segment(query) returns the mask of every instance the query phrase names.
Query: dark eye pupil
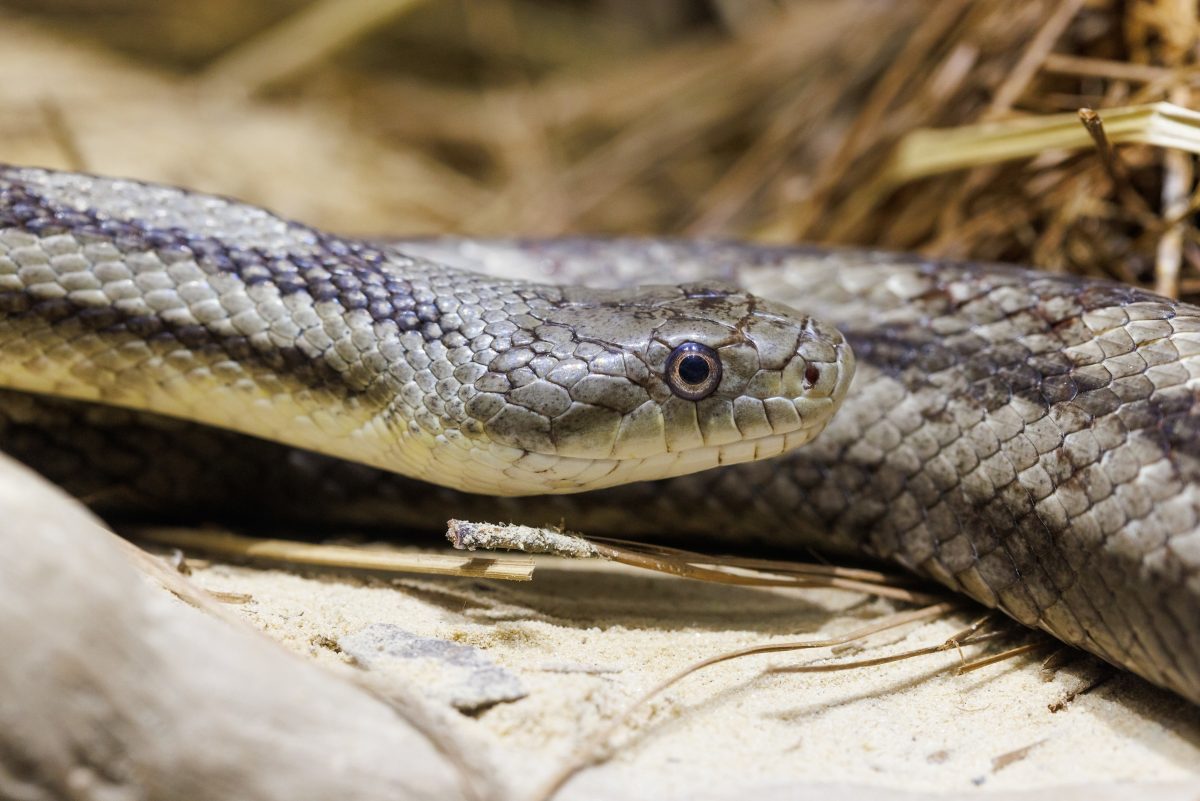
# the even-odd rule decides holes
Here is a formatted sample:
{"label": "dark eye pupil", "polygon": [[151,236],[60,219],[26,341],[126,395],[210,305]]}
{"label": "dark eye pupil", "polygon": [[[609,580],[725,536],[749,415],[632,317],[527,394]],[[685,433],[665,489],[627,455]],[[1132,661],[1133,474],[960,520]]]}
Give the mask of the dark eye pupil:
{"label": "dark eye pupil", "polygon": [[681,359],[678,366],[678,374],[683,381],[689,384],[701,384],[709,377],[710,368],[706,359],[697,355],[689,355]]}
{"label": "dark eye pupil", "polygon": [[675,347],[669,356],[664,367],[663,376],[672,393],[681,398],[692,401],[700,401],[712,394],[720,384],[722,376],[722,367],[719,355],[712,349],[702,344],[693,342],[685,342]]}

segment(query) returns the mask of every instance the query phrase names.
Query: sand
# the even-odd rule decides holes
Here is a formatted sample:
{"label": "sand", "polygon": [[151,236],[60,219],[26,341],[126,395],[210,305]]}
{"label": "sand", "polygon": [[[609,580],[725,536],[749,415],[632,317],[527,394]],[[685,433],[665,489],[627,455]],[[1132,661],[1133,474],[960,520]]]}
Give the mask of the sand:
{"label": "sand", "polygon": [[[980,612],[973,608],[936,621],[877,635],[862,650],[757,656],[715,666],[678,684],[641,711],[616,737],[613,759],[576,777],[562,797],[628,793],[630,797],[731,797],[753,786],[787,795],[834,785],[877,793],[1015,793],[1020,797],[1074,789],[1089,796],[1097,788],[1189,793],[1200,790],[1200,710],[1170,694],[1083,656],[1046,677],[1040,666],[1045,653],[1015,658],[959,677],[952,672],[962,657],[953,651],[874,668],[823,674],[788,673],[788,667],[897,652],[943,641]],[[650,574],[616,565],[540,558],[531,583],[445,578],[378,579],[197,562],[193,579],[208,589],[240,595],[229,608],[290,649],[334,670],[353,671],[377,688],[414,686],[436,703],[481,706],[458,713],[456,726],[494,747],[504,783],[524,797],[578,752],[579,745],[648,688],[697,659],[758,643],[841,634],[895,610],[890,603],[832,590],[765,590],[718,586]],[[436,642],[467,646],[425,657]],[[486,705],[489,683],[506,700]]]}

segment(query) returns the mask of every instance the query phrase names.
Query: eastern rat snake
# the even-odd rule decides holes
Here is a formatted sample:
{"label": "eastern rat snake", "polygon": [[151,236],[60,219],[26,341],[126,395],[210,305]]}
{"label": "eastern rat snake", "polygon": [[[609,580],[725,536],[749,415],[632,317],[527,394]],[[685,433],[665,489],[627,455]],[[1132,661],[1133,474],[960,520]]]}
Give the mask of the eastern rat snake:
{"label": "eastern rat snake", "polygon": [[[265,516],[435,526],[450,514],[566,523],[590,531],[763,544],[793,550],[804,544],[891,559],[1200,703],[1200,309],[1125,286],[1000,266],[934,262],[893,254],[660,241],[483,242],[463,240],[374,243],[340,238],[282,221],[253,207],[174,189],[35,170],[0,168],[0,384],[15,390],[0,395],[0,446],[103,509],[190,511],[248,507]],[[585,493],[512,499],[458,493],[383,472],[378,466],[479,493],[571,492],[659,475],[676,477]],[[550,286],[583,282],[614,287],[603,293]],[[193,423],[223,425],[278,442],[255,440]],[[637,295],[624,288],[634,283],[675,284]],[[791,451],[818,433],[843,394],[842,408],[813,443]],[[724,461],[747,463],[683,475]],[[581,465],[599,452],[603,467]],[[111,406],[156,410],[167,418]]]}

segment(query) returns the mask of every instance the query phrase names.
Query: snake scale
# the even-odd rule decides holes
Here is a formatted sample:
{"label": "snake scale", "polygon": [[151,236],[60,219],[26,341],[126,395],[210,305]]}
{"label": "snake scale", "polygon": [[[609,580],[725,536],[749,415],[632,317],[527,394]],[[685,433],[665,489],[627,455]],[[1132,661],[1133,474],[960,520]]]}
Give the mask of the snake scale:
{"label": "snake scale", "polygon": [[[758,545],[785,552],[807,546],[891,560],[1193,700],[1200,695],[1200,308],[1122,285],[1003,266],[930,261],[906,255],[736,244],[627,240],[368,242],[334,237],[231,201],[152,185],[19,168],[0,168],[0,387],[0,447],[108,513],[214,517],[222,514],[397,527],[437,527],[450,515],[566,524],[592,532]],[[204,286],[257,301],[204,309]],[[292,327],[303,309],[319,311],[319,332],[305,334]]]}

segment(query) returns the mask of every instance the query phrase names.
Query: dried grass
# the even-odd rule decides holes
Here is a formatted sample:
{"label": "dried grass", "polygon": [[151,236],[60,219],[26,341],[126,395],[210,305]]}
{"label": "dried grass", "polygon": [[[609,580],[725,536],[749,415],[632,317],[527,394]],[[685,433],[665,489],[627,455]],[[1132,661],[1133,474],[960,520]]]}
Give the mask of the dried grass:
{"label": "dried grass", "polygon": [[[49,64],[0,89],[0,158],[132,173],[241,194],[340,230],[388,234],[450,231],[479,234],[646,233],[869,245],[946,256],[1034,263],[1047,269],[1117,277],[1172,293],[1200,293],[1200,242],[1195,225],[1194,149],[1177,139],[1122,140],[1117,109],[1166,102],[1189,109],[1199,80],[1196,4],[1169,0],[933,0],[889,4],[866,0],[572,0],[390,0],[386,3],[206,0],[0,0],[0,51]],[[1001,160],[984,146],[1000,131],[1029,131],[1050,124],[1066,139],[1029,140]],[[1071,117],[1015,123],[1039,115],[1072,114],[1094,108],[1107,128],[1107,147],[1078,146],[1088,131]],[[944,162],[936,169],[896,173],[897,158],[921,142],[934,143]],[[936,139],[923,128],[954,131]]]}

